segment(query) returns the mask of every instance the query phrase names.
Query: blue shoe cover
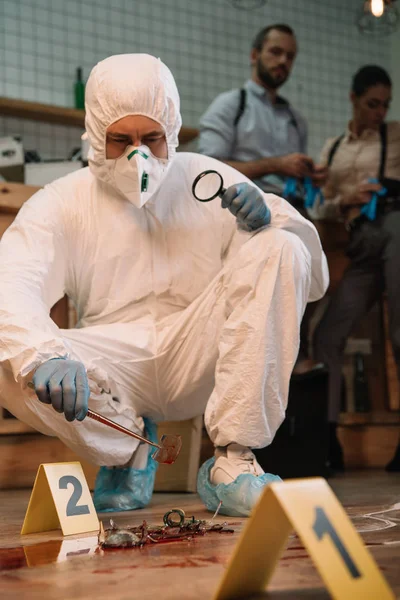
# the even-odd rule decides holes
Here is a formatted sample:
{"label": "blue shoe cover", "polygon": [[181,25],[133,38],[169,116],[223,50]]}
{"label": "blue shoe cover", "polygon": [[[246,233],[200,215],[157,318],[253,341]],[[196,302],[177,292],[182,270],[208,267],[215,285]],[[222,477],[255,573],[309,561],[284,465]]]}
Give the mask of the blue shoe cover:
{"label": "blue shoe cover", "polygon": [[[93,500],[96,511],[101,512],[115,512],[133,510],[145,507],[150,501],[152,496],[158,463],[151,458],[150,455],[154,449],[149,446],[149,456],[146,467],[142,469],[111,467],[101,467],[96,478]],[[157,426],[151,421],[145,418],[145,430],[147,438],[151,441],[157,443]]]}
{"label": "blue shoe cover", "polygon": [[215,457],[209,459],[200,467],[197,482],[197,489],[201,499],[208,510],[215,512],[222,500],[222,504],[219,513],[227,516],[246,517],[250,515],[253,508],[263,492],[266,485],[276,481],[282,481],[279,476],[267,473],[257,476],[248,473],[239,475],[232,483],[213,485],[210,481],[210,473],[215,461]]}

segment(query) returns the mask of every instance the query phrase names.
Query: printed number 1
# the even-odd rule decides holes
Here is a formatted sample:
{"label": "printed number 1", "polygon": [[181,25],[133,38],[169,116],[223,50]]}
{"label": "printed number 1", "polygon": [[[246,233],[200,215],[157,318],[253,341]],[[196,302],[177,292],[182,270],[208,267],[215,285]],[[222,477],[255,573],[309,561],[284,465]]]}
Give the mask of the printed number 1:
{"label": "printed number 1", "polygon": [[68,502],[66,509],[66,516],[72,516],[79,515],[90,514],[90,511],[88,505],[82,505],[78,506],[77,504],[82,494],[82,486],[79,480],[73,476],[67,475],[60,478],[59,483],[59,489],[67,489],[69,484],[73,484],[73,492]]}
{"label": "printed number 1", "polygon": [[313,530],[320,541],[323,538],[325,534],[329,536],[336,548],[350,573],[353,578],[357,578],[361,577],[361,574],[336,531],[327,516],[323,508],[319,507],[315,507],[316,515],[313,526]]}

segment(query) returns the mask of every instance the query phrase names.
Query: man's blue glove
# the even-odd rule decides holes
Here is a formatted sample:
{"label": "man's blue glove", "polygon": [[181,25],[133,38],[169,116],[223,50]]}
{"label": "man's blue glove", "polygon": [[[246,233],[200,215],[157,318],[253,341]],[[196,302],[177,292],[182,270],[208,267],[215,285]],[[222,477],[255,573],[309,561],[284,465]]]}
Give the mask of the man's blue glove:
{"label": "man's blue glove", "polygon": [[223,208],[228,208],[232,214],[236,217],[240,225],[251,231],[256,230],[270,223],[271,219],[271,215],[270,211],[266,205],[264,199],[262,192],[253,186],[247,183],[242,183],[230,186],[223,195],[221,204]]}
{"label": "man's blue glove", "polygon": [[84,365],[77,361],[66,359],[52,359],[45,362],[37,368],[32,379],[35,391],[39,400],[43,403],[47,404],[51,404],[56,411],[64,414],[67,421],[72,421],[75,419],[81,421],[86,417],[88,408],[88,402],[90,394],[89,385]]}

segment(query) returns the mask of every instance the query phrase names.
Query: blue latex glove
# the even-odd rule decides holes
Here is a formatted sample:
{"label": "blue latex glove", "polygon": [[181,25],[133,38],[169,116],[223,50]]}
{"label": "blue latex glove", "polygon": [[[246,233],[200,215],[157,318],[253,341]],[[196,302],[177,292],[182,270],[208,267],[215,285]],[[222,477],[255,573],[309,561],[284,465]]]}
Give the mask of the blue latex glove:
{"label": "blue latex glove", "polygon": [[39,400],[43,403],[47,404],[51,404],[56,411],[64,414],[67,421],[72,421],[75,419],[81,421],[86,417],[88,408],[88,400],[90,395],[90,391],[87,377],[84,365],[77,361],[66,359],[51,359],[39,366],[36,370],[32,379],[35,391]]}
{"label": "blue latex glove", "polygon": [[[371,221],[375,220],[376,216],[377,206],[378,200],[378,196],[384,196],[387,192],[386,188],[382,187],[378,192],[373,192],[370,202],[363,206],[360,212],[365,216]],[[368,179],[368,183],[372,183],[377,184],[379,183],[378,179],[374,178]]]}
{"label": "blue latex glove", "polygon": [[270,223],[271,219],[271,213],[265,203],[263,195],[261,191],[248,183],[242,183],[230,186],[223,195],[221,204],[222,208],[228,208],[232,214],[236,217],[240,225],[250,231],[254,231]]}
{"label": "blue latex glove", "polygon": [[247,473],[239,475],[232,483],[213,485],[210,481],[210,473],[215,461],[215,457],[210,458],[200,467],[197,482],[197,490],[203,502],[208,510],[215,512],[221,502],[220,514],[231,516],[245,517],[250,516],[251,512],[268,484],[277,481],[282,481],[279,476],[267,473],[257,476]]}

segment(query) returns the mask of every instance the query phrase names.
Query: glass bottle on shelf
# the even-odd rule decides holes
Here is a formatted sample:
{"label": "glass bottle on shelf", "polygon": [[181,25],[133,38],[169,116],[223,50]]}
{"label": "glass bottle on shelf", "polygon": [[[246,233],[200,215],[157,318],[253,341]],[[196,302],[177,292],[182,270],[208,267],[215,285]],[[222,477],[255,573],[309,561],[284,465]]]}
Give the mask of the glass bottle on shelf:
{"label": "glass bottle on shelf", "polygon": [[78,67],[76,71],[76,80],[74,86],[74,91],[75,109],[84,109],[85,95],[85,85],[83,81],[82,74],[82,68]]}

